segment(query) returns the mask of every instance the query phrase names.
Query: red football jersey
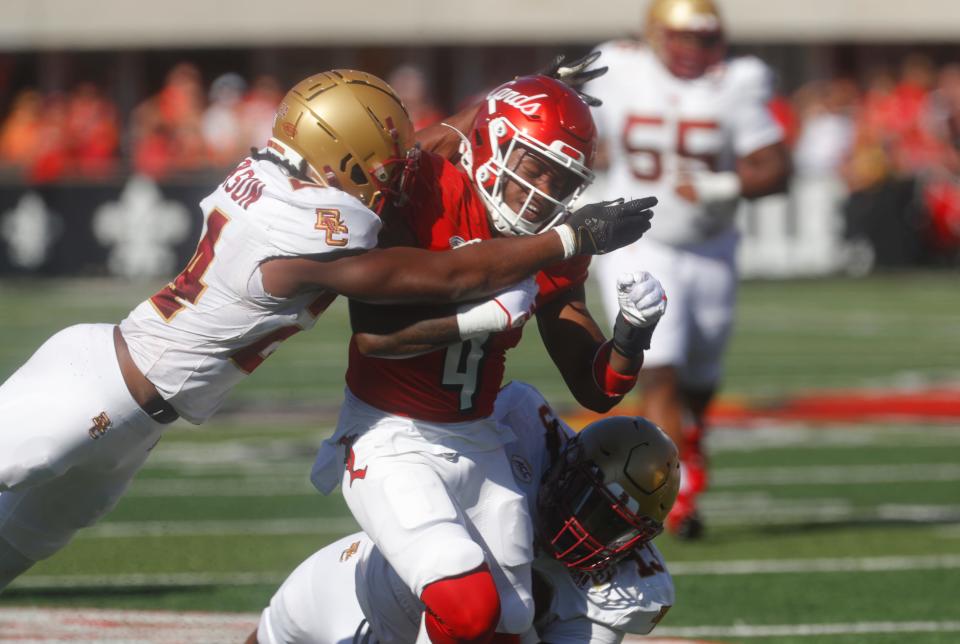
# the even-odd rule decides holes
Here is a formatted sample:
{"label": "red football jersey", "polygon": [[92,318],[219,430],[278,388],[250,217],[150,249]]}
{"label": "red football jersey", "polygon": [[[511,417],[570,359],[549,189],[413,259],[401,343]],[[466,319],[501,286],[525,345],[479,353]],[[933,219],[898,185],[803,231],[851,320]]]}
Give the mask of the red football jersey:
{"label": "red football jersey", "polygon": [[[506,351],[518,344],[522,334],[521,328],[499,333],[476,337],[445,349],[402,360],[374,358],[362,355],[351,339],[346,381],[353,394],[368,404],[390,413],[429,421],[450,423],[482,418],[490,415],[503,378]],[[424,152],[418,178],[412,190],[410,205],[402,216],[418,247],[439,251],[448,251],[471,240],[486,240],[492,237],[485,207],[466,175],[446,159]],[[579,256],[550,267],[536,275],[539,286],[538,307],[564,291],[585,282],[590,258]]]}

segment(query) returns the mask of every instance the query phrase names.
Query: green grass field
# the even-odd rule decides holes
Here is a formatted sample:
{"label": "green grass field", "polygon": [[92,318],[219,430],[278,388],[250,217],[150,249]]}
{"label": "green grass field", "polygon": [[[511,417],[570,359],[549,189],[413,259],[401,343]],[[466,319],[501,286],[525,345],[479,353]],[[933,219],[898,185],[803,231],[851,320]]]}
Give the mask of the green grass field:
{"label": "green grass field", "polygon": [[[709,533],[701,543],[680,543],[667,536],[658,539],[677,581],[678,603],[655,633],[664,636],[748,642],[960,642],[960,428],[950,424],[898,423],[812,426],[788,424],[716,428],[710,439],[715,478],[704,507]],[[25,605],[258,612],[288,571],[314,550],[355,529],[341,497],[315,494],[307,479],[316,444],[333,429],[346,357],[347,322],[343,305],[335,305],[312,331],[292,338],[237,391],[220,417],[200,429],[179,422],[165,436],[126,497],[107,519],[80,535],[68,548],[22,577],[0,599],[0,606]],[[919,386],[960,382],[960,280],[955,272],[842,280],[746,283],[742,287],[737,330],[729,353],[726,392],[749,399],[771,400],[814,389]],[[126,284],[110,281],[0,282],[0,377],[5,378],[51,333],[75,321],[115,321],[159,284]],[[575,410],[532,330],[511,357],[508,376],[535,383],[563,412]]]}

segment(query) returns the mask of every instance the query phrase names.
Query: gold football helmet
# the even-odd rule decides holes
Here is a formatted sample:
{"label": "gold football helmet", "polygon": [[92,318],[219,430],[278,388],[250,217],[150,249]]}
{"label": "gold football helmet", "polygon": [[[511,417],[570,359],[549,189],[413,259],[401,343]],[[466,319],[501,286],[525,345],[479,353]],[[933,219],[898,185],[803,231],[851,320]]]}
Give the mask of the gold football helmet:
{"label": "gold football helmet", "polygon": [[619,416],[607,418],[590,424],[569,441],[555,463],[546,474],[539,493],[536,525],[539,545],[568,567],[584,571],[596,571],[609,566],[627,556],[633,549],[658,535],[678,493],[680,481],[680,468],[677,448],[661,429],[642,417]]}
{"label": "gold football helmet", "polygon": [[723,24],[718,7],[713,0],[653,0],[648,10],[645,25],[645,36],[657,55],[674,75],[686,79],[696,78],[702,75],[709,66],[721,60],[724,52]]}
{"label": "gold football helmet", "polygon": [[279,106],[274,119],[273,136],[267,145],[298,166],[306,161],[311,178],[355,196],[368,207],[379,212],[386,197],[395,195],[413,143],[414,128],[405,107],[393,89],[382,80],[368,73],[349,70],[334,70],[314,75],[300,82],[287,92]]}

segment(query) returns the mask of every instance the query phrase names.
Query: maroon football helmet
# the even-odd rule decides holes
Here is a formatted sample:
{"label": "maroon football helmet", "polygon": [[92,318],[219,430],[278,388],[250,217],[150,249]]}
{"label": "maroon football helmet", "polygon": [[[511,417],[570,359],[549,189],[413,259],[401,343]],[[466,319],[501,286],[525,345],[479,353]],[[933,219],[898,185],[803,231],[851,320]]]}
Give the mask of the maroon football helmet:
{"label": "maroon football helmet", "polygon": [[488,94],[469,132],[469,149],[463,149],[462,162],[478,189],[487,208],[492,225],[503,235],[538,234],[558,223],[567,212],[569,206],[593,180],[592,165],[596,149],[597,131],[588,106],[571,87],[546,76],[521,77],[497,87]]}
{"label": "maroon football helmet", "polygon": [[589,425],[570,440],[546,474],[539,490],[535,523],[539,546],[571,569],[595,572],[614,564],[630,554],[635,548],[658,536],[678,493],[680,477],[678,452],[674,444],[658,426],[642,417],[619,416],[606,418]]}

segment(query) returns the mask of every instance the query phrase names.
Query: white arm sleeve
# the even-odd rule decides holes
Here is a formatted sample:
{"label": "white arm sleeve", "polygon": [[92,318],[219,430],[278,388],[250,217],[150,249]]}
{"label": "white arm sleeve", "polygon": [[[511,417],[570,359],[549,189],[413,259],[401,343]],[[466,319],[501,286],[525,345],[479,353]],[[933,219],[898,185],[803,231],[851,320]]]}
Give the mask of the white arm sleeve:
{"label": "white arm sleeve", "polygon": [[733,148],[737,157],[744,157],[758,150],[783,140],[783,133],[780,126],[773,117],[768,107],[773,91],[773,76],[771,70],[758,58],[749,57],[733,60],[729,70],[732,96],[734,96],[735,106],[730,112],[731,118],[730,124],[733,136]]}

